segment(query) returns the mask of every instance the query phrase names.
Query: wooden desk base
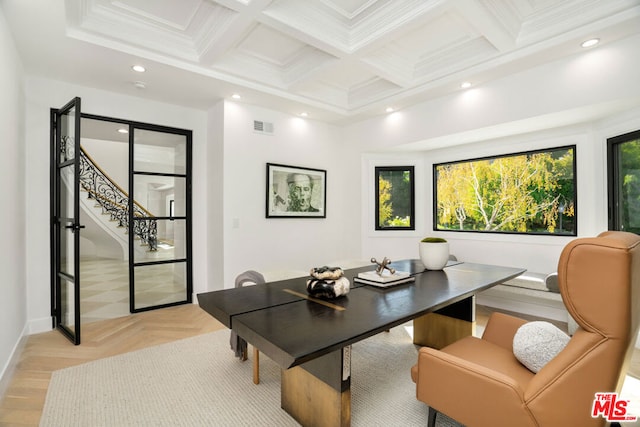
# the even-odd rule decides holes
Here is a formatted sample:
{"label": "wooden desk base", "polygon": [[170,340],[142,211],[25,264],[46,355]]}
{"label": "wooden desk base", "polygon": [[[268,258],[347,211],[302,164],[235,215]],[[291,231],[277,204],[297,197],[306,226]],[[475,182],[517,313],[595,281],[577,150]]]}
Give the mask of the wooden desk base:
{"label": "wooden desk base", "polygon": [[340,391],[335,389],[301,367],[295,367],[290,369],[282,371],[281,396],[281,406],[286,411],[297,421],[302,425],[316,427],[332,426],[349,427],[351,422],[351,390]]}
{"label": "wooden desk base", "polygon": [[413,320],[414,331],[413,332],[413,342],[417,345],[430,347],[440,349],[466,336],[472,335],[476,332],[475,309],[475,295],[436,312],[427,314]]}
{"label": "wooden desk base", "polygon": [[[351,396],[350,385],[351,363],[351,347],[349,346],[298,366],[287,370],[282,370],[281,391],[281,407],[303,426],[324,427],[349,427],[351,422]],[[418,345],[441,348],[463,337],[475,333],[475,297],[470,297],[437,311],[414,319],[414,343]]]}
{"label": "wooden desk base", "polygon": [[474,334],[476,329],[476,322],[470,322],[435,313],[429,313],[429,314],[413,320],[414,329],[413,334],[413,342],[417,345],[440,349],[464,337]]}

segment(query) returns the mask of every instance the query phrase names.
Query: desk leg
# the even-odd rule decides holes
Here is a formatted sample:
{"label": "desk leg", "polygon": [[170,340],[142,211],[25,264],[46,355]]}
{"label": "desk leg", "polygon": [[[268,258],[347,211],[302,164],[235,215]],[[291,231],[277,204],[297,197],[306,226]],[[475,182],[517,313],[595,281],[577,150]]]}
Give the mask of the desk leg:
{"label": "desk leg", "polygon": [[439,349],[464,337],[474,334],[476,329],[475,312],[475,295],[466,299],[448,306],[433,313],[430,313],[418,318],[414,319],[413,323],[414,327],[414,344]]}
{"label": "desk leg", "polygon": [[351,420],[351,394],[350,390],[351,358],[351,346],[349,346],[296,367],[282,371],[281,406],[286,411],[303,426],[316,426],[349,427]]}

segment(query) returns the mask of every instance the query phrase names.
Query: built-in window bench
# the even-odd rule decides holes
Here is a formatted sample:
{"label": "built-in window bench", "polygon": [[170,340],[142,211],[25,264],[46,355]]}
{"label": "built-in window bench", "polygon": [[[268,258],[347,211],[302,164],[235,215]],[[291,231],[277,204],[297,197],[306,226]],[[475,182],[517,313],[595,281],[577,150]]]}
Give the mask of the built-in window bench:
{"label": "built-in window bench", "polygon": [[575,324],[565,307],[557,286],[557,276],[553,275],[547,279],[548,274],[530,272],[526,272],[522,275],[480,293],[476,297],[477,304],[529,315],[566,322],[570,333],[575,329]]}

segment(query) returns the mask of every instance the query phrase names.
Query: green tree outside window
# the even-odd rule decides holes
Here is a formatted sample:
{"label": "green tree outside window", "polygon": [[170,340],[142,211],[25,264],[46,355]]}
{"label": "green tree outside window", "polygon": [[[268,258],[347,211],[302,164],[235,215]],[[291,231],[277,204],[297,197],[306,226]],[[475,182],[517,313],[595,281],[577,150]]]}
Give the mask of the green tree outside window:
{"label": "green tree outside window", "polygon": [[436,185],[434,229],[442,230],[576,235],[575,176],[575,146],[555,149],[460,162],[434,165],[434,174]]}
{"label": "green tree outside window", "polygon": [[376,230],[415,230],[414,217],[414,166],[394,166],[392,167],[375,167],[376,191]]}

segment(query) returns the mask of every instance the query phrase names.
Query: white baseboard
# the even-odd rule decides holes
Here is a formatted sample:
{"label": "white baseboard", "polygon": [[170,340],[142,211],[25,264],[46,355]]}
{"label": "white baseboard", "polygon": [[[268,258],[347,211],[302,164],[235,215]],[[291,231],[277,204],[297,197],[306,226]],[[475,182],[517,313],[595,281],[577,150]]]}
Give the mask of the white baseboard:
{"label": "white baseboard", "polygon": [[7,362],[0,373],[0,400],[3,398],[8,388],[25,345],[27,340],[27,327],[26,325],[15,345]]}
{"label": "white baseboard", "polygon": [[28,322],[28,335],[34,334],[51,331],[53,329],[52,324],[52,318],[50,317],[43,318],[32,320]]}

